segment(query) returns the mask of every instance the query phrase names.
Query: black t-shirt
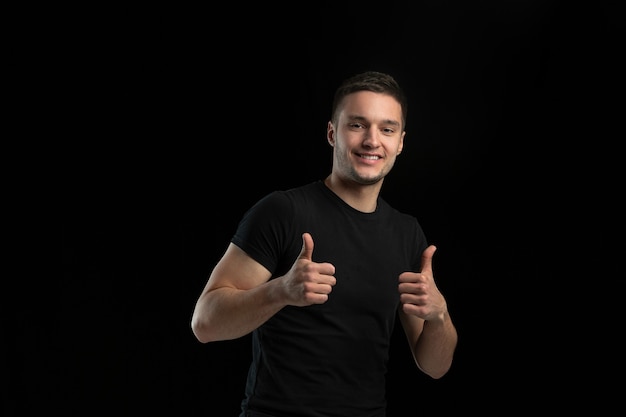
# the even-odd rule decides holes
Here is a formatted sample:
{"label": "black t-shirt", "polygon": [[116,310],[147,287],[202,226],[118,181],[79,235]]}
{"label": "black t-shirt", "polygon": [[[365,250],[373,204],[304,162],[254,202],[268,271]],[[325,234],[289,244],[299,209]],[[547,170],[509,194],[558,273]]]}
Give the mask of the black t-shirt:
{"label": "black t-shirt", "polygon": [[423,231],[414,217],[395,210],[379,197],[376,212],[363,213],[349,206],[319,180],[304,186],[285,191],[276,191],[264,197],[245,213],[231,241],[272,272],[272,278],[282,276],[290,269],[302,248],[302,234],[309,231],[314,241],[313,262],[331,262],[335,267],[336,283],[326,303],[304,307],[287,306],[252,333],[253,357],[248,376],[245,398],[242,402],[242,417],[249,410],[255,410],[271,416],[378,417],[385,415],[385,377],[387,370],[388,350],[399,303],[398,276],[404,271],[419,271],[422,251],[428,246]]}

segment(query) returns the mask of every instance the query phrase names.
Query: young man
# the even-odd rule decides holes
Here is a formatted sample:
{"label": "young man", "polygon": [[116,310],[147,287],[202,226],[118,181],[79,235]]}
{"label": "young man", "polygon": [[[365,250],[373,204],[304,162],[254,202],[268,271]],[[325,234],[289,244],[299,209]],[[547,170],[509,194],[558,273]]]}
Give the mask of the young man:
{"label": "young man", "polygon": [[446,301],[434,282],[432,260],[436,247],[429,245],[417,219],[392,208],[379,196],[383,182],[404,147],[407,102],[403,92],[391,75],[370,71],[350,77],[336,90],[326,138],[333,149],[332,169],[328,178],[285,191],[276,191],[264,197],[245,213],[225,253],[212,272],[193,312],[191,328],[201,343],[238,338],[252,332],[253,354],[240,416],[359,416],[384,416],[386,407],[385,379],[391,334],[397,316],[405,332],[417,367],[432,378],[441,378],[450,369],[457,343],[457,333],[448,311]]}

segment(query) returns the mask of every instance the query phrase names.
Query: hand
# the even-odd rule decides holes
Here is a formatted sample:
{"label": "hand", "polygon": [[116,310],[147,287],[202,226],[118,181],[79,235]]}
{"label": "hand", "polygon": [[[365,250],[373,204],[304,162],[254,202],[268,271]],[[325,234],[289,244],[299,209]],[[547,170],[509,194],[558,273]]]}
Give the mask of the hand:
{"label": "hand", "polygon": [[399,275],[399,285],[400,299],[403,311],[407,314],[416,316],[426,320],[443,320],[445,314],[447,310],[447,303],[435,284],[432,267],[432,258],[437,248],[432,244],[424,250],[422,255],[421,272],[405,272]]}
{"label": "hand", "polygon": [[286,292],[289,304],[297,306],[305,306],[313,304],[322,304],[327,301],[334,285],[336,284],[336,280],[334,276],[335,270],[334,264],[326,263],[317,263],[312,261],[312,256],[314,245],[313,239],[309,233],[302,234],[303,242],[303,246],[300,254],[286,275],[282,276],[283,287]]}

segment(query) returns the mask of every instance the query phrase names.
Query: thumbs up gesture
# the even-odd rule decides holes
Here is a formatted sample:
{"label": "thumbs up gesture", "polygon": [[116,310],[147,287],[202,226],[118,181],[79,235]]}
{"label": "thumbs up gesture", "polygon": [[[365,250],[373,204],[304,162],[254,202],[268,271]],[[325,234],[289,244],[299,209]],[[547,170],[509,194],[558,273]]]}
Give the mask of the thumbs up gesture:
{"label": "thumbs up gesture", "polygon": [[303,244],[300,254],[288,272],[282,278],[283,289],[285,290],[288,304],[296,306],[305,306],[313,304],[322,304],[327,301],[334,285],[336,284],[336,280],[334,276],[335,268],[331,263],[317,263],[312,261],[312,257],[314,246],[313,237],[308,233],[302,234]]}
{"label": "thumbs up gesture", "polygon": [[442,321],[447,310],[447,304],[445,299],[436,286],[433,275],[432,260],[434,254],[437,248],[431,245],[422,252],[421,272],[405,272],[399,275],[399,285],[400,299],[403,311],[407,314],[416,316],[426,320]]}

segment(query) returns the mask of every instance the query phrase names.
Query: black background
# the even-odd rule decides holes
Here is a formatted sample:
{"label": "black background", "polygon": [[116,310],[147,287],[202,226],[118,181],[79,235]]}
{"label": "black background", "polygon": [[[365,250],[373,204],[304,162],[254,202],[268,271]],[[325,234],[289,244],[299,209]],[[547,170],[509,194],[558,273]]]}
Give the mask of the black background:
{"label": "black background", "polygon": [[[620,253],[612,244],[622,225],[615,222],[619,155],[612,147],[617,143],[621,72],[617,70],[624,46],[616,40],[618,19],[615,10],[600,3],[582,5],[556,1],[472,2],[453,3],[429,1],[363,4],[299,6],[297,11],[268,5],[227,7],[227,11],[209,8],[83,11],[82,18],[58,27],[56,41],[47,41],[50,68],[58,74],[53,89],[68,105],[58,113],[63,135],[58,168],[62,179],[58,189],[61,272],[22,282],[23,298],[8,312],[5,411],[12,416],[51,414],[70,416],[98,415],[237,416],[250,356],[249,338],[202,345],[192,335],[189,324],[194,304],[244,211],[264,194],[326,177],[331,167],[331,149],[324,139],[333,90],[344,77],[366,69],[390,71],[406,89],[410,100],[405,149],[383,187],[383,197],[397,208],[415,215],[438,250],[434,262],[435,275],[460,334],[454,366],[442,380],[432,381],[416,370],[402,335],[394,334],[389,377],[389,417],[438,411],[454,415],[469,412],[509,412],[547,407],[552,410],[608,407],[615,398],[605,379],[617,363],[615,338],[603,323],[611,316],[610,294],[618,279],[607,264]],[[587,391],[601,387],[602,395],[590,398]]]}

